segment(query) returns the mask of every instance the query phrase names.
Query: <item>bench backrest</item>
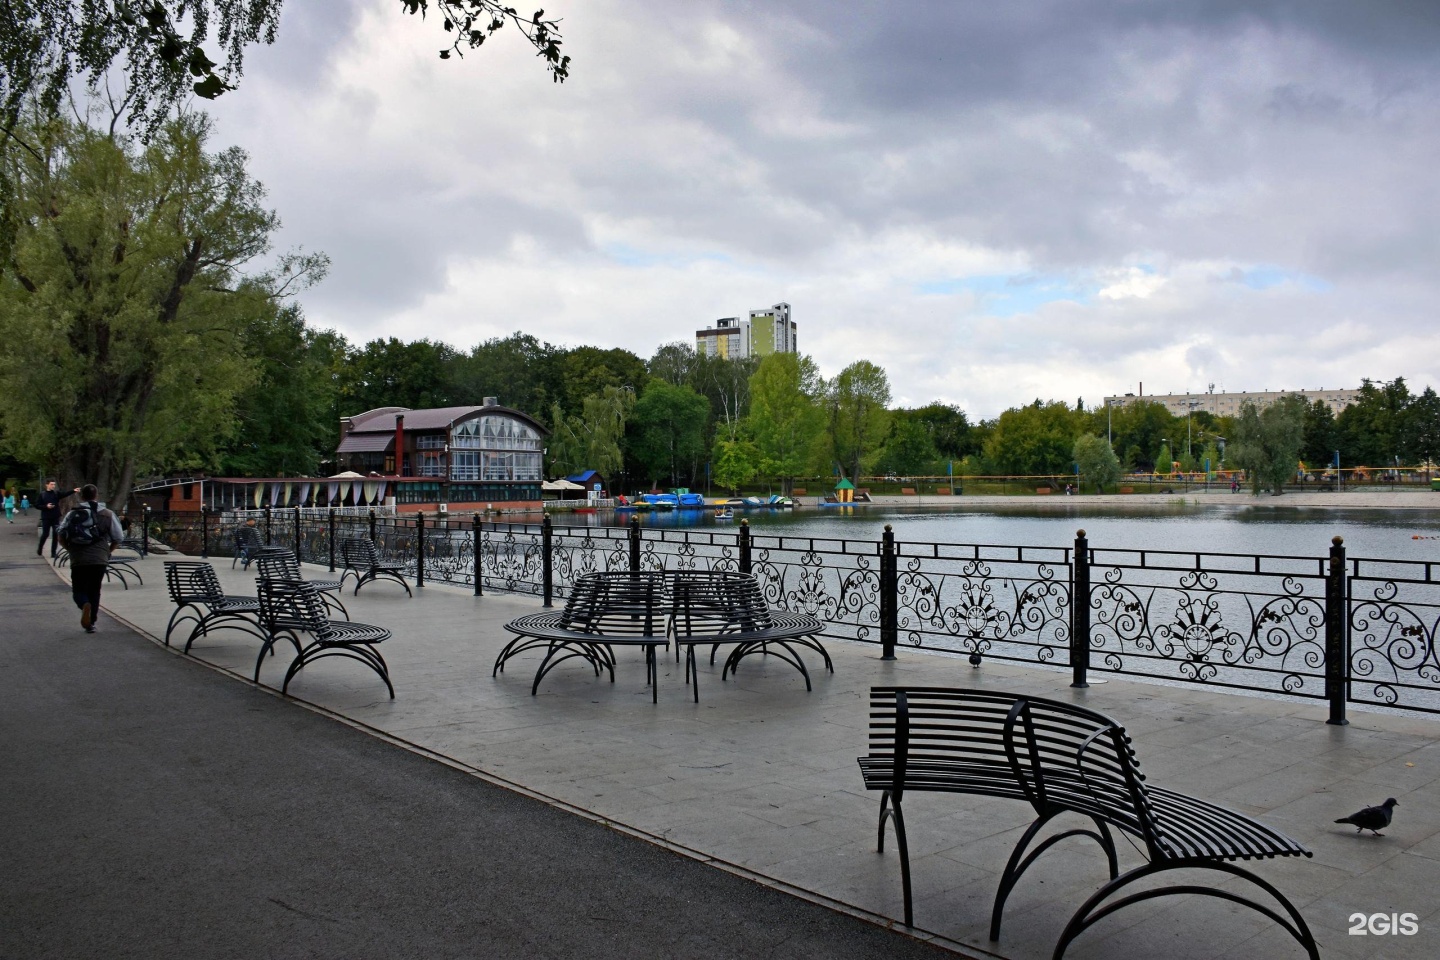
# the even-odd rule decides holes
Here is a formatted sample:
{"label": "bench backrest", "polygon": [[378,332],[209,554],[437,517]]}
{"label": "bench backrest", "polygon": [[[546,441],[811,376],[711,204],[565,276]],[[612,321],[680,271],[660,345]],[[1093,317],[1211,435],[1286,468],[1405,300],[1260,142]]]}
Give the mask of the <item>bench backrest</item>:
{"label": "bench backrest", "polygon": [[673,630],[679,637],[718,635],[759,630],[769,626],[772,619],[760,585],[754,576],[732,571],[684,571],[667,574]]}
{"label": "bench backrest", "polygon": [[561,622],[565,629],[612,636],[665,636],[664,585],[660,573],[619,571],[586,574],[575,581],[561,616]]}
{"label": "bench backrest", "polygon": [[871,692],[870,758],[893,758],[894,789],[924,789],[927,776],[946,785],[939,789],[1028,800],[1040,815],[1066,810],[1096,816],[1144,840],[1153,858],[1159,853],[1160,836],[1129,737],[1118,723],[1092,710],[1053,700],[1008,693],[945,688],[874,687]]}
{"label": "bench backrest", "polygon": [[344,566],[353,569],[369,570],[379,565],[379,555],[372,540],[360,538],[350,538],[342,541],[342,554]]}
{"label": "bench backrest", "polygon": [[252,548],[259,545],[261,541],[260,533],[257,527],[242,525],[236,528],[234,536],[236,547],[241,548]]}
{"label": "bench backrest", "polygon": [[286,550],[276,552],[263,552],[256,559],[259,576],[264,579],[288,581],[300,581],[302,577],[298,562],[293,552]]}
{"label": "bench backrest", "polygon": [[261,577],[257,581],[261,621],[270,633],[282,630],[306,631],[318,636],[327,632],[329,621],[323,601],[314,585],[304,581],[274,580]]}
{"label": "bench backrest", "polygon": [[171,600],[178,605],[216,600],[223,597],[223,589],[211,564],[201,561],[165,561],[165,574],[167,591]]}

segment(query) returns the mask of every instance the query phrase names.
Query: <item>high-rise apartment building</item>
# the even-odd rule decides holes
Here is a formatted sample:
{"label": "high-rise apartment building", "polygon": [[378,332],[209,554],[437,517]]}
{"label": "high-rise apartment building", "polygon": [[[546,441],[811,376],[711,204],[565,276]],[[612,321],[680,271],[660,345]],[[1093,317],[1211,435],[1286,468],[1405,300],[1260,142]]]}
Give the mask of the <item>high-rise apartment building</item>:
{"label": "high-rise apartment building", "polygon": [[798,352],[796,325],[791,318],[791,305],[781,302],[770,307],[750,311],[746,320],[736,317],[720,318],[711,327],[695,331],[695,346],[697,353],[734,359],[761,357],[780,352]]}

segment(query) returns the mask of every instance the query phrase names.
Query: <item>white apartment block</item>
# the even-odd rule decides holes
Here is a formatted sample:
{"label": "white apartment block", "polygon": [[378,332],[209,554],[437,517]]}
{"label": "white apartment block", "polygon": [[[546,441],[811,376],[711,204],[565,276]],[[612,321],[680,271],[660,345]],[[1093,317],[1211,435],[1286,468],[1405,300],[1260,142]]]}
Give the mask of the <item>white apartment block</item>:
{"label": "white apartment block", "polygon": [[1219,416],[1237,416],[1242,406],[1248,402],[1262,408],[1285,396],[1296,394],[1302,396],[1309,402],[1322,401],[1337,415],[1357,399],[1360,393],[1359,389],[1325,389],[1321,388],[1273,391],[1217,392],[1211,391],[1197,393],[1137,395],[1128,393],[1121,396],[1107,396],[1104,403],[1109,407],[1117,407],[1141,401],[1164,404],[1172,414],[1183,416],[1190,412],[1204,411]]}
{"label": "white apartment block", "polygon": [[761,357],[780,352],[798,353],[796,324],[791,318],[791,305],[781,302],[770,307],[750,311],[747,318],[730,317],[717,320],[711,327],[695,331],[695,346],[697,353],[734,359]]}

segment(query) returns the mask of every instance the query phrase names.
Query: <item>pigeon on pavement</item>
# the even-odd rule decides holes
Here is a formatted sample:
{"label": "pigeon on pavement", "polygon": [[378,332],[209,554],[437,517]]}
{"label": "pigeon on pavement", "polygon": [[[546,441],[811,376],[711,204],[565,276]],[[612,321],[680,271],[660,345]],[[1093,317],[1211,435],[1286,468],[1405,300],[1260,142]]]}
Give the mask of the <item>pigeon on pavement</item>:
{"label": "pigeon on pavement", "polygon": [[1355,825],[1359,834],[1368,828],[1375,836],[1384,836],[1378,831],[1391,823],[1394,807],[1398,804],[1394,798],[1389,798],[1382,805],[1367,807],[1347,817],[1338,819],[1334,822]]}

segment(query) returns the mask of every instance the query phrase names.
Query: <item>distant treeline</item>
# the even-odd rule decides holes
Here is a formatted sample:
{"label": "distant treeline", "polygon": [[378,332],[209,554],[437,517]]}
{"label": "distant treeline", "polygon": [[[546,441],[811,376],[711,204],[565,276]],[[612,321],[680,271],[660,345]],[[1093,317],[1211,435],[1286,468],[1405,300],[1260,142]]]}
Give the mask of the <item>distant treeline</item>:
{"label": "distant treeline", "polygon": [[[647,359],[625,349],[557,346],[520,332],[463,351],[437,341],[384,339],[353,347],[337,334],[294,328],[255,332],[252,346],[262,360],[262,377],[239,402],[240,428],[218,451],[217,470],[238,476],[318,473],[334,450],[340,417],[380,406],[430,407],[480,404],[486,396],[531,415],[551,430],[546,467],[554,475],[597,468],[614,484],[703,486],[708,476],[718,488],[785,483],[796,477],[847,475],[1039,475],[1073,472],[1078,439],[1089,436],[1107,439],[1121,470],[1199,470],[1235,466],[1247,432],[1240,416],[1172,415],[1162,403],[1143,401],[1109,409],[1040,399],[980,422],[941,400],[916,408],[892,408],[887,373],[869,361],[859,361],[827,381],[807,356],[732,360],[698,354],[685,342],[666,343]],[[1298,438],[1298,459],[1317,472],[1339,455],[1344,466],[1423,463],[1440,456],[1440,400],[1431,387],[1416,395],[1399,378],[1389,383],[1363,382],[1358,399],[1337,417],[1324,403],[1290,399],[1270,418]]]}

